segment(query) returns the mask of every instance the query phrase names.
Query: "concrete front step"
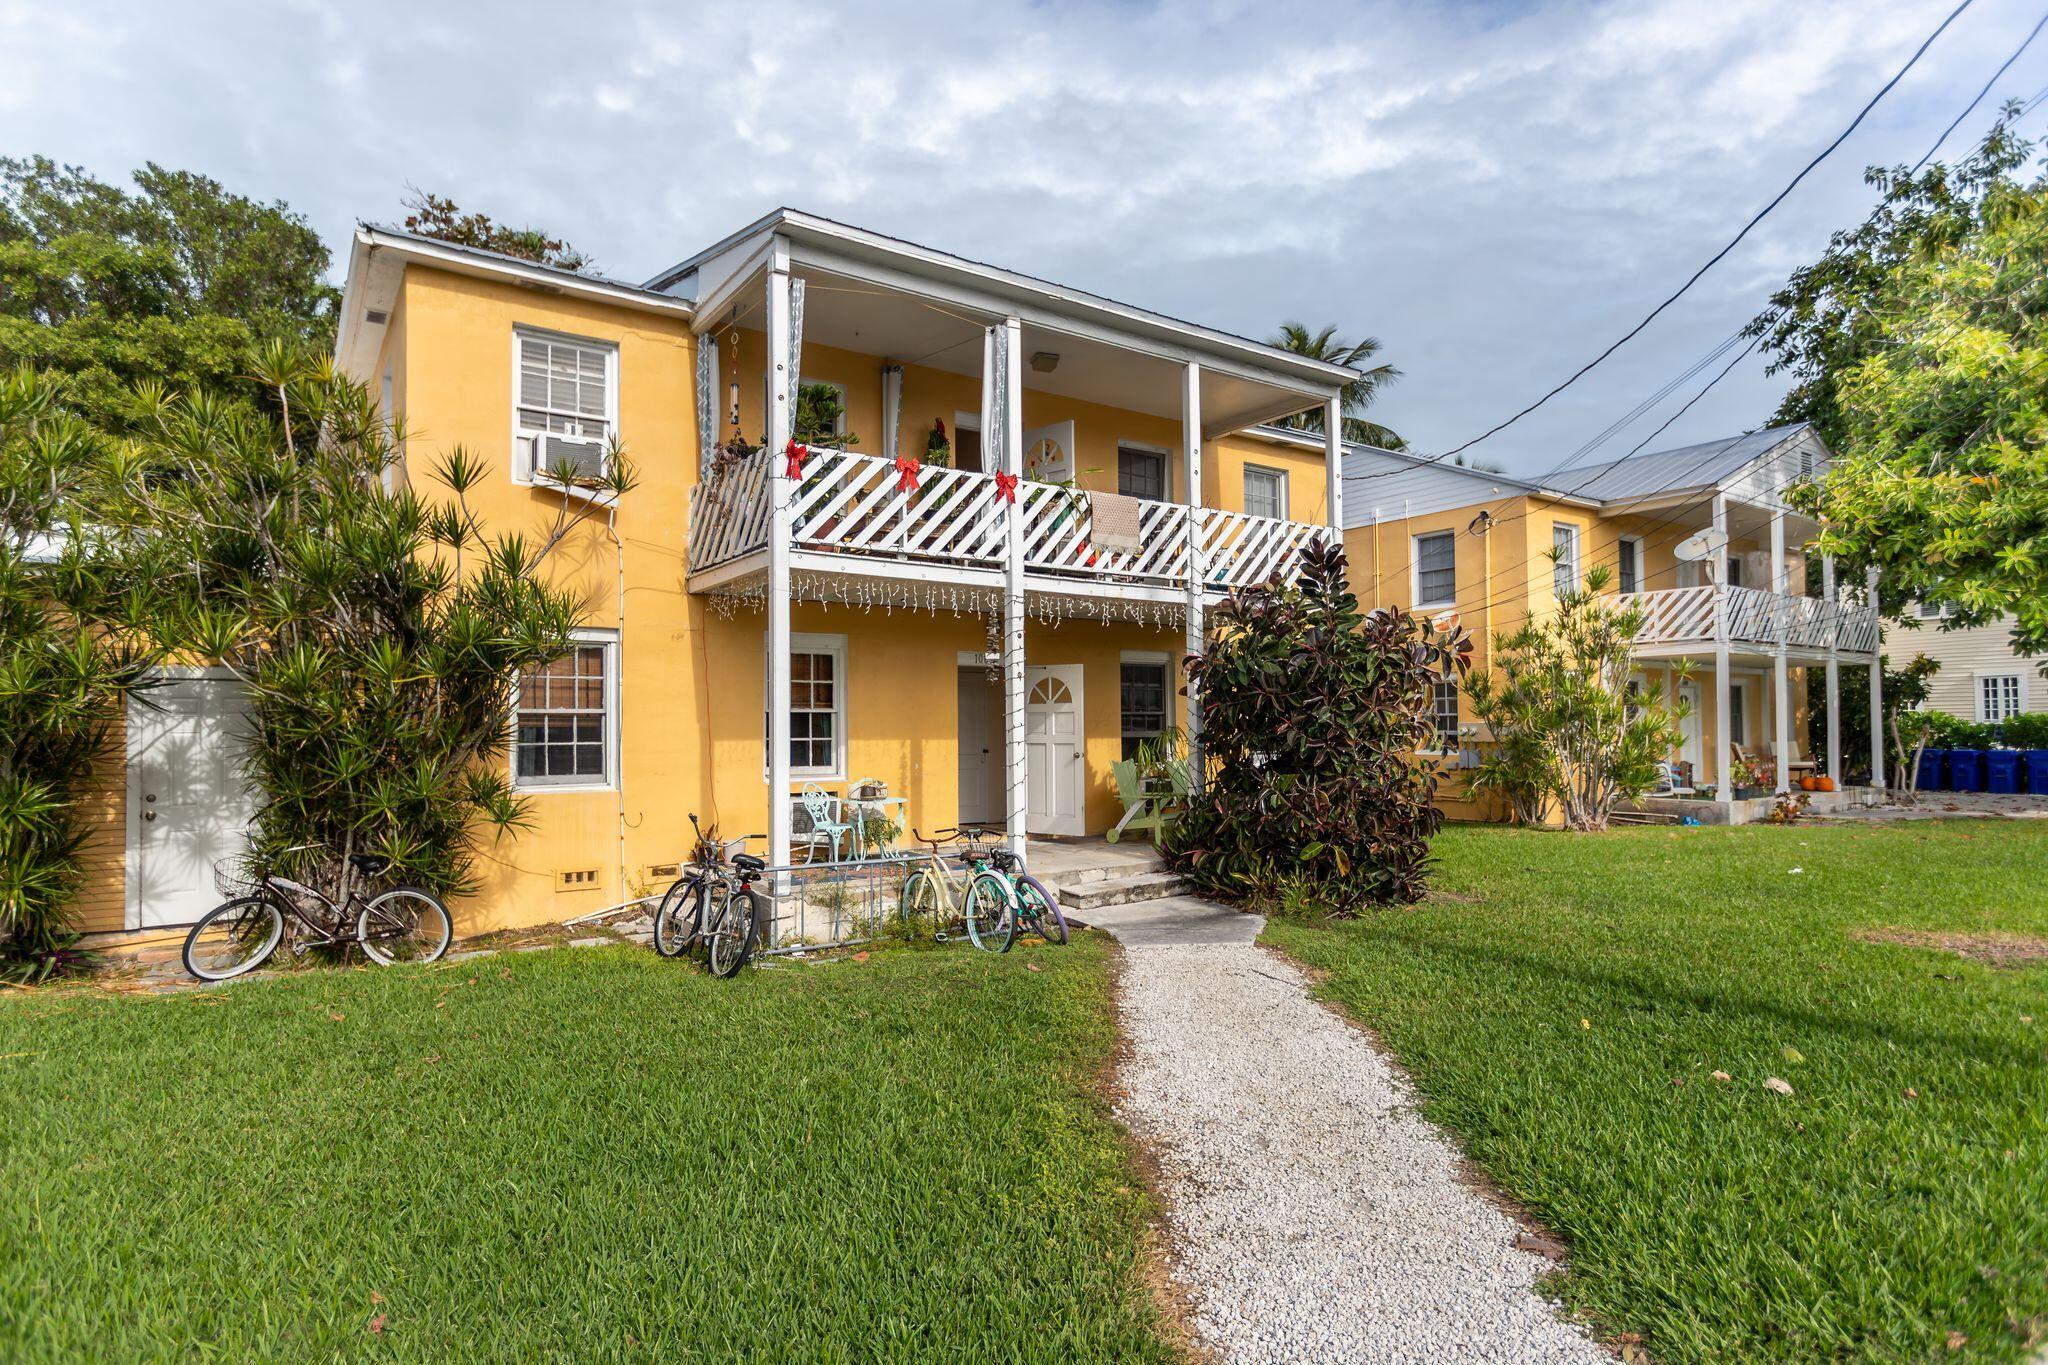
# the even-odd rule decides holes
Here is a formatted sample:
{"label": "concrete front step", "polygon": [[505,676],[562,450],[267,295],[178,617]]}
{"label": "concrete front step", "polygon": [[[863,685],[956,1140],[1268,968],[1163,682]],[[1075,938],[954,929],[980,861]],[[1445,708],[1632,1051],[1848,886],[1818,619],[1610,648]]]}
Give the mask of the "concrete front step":
{"label": "concrete front step", "polygon": [[1182,888],[1178,874],[1161,869],[1130,875],[1117,875],[1078,881],[1064,881],[1056,887],[1062,909],[1082,913],[1106,907],[1153,900],[1174,895]]}

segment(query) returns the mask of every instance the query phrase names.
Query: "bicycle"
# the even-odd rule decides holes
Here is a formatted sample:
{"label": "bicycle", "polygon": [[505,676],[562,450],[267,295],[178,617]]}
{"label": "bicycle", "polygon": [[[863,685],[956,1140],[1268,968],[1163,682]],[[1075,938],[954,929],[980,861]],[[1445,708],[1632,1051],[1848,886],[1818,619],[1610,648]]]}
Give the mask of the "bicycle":
{"label": "bicycle", "polygon": [[767,864],[764,859],[740,852],[732,858],[730,870],[720,870],[719,877],[721,895],[709,920],[702,928],[710,971],[717,978],[731,978],[746,964],[754,950],[759,929],[759,917],[756,912],[757,896],[753,885],[764,875]]}
{"label": "bicycle", "polygon": [[[940,942],[948,939],[947,929],[958,910],[969,940],[985,951],[1004,953],[1012,946],[1021,924],[1051,943],[1067,943],[1069,932],[1056,900],[1044,885],[1023,870],[1017,857],[1006,849],[981,847],[995,836],[979,827],[940,830],[934,838],[913,829],[913,837],[931,849],[925,865],[910,875],[901,894],[900,909],[907,924],[929,919]],[[957,875],[941,851],[941,844],[954,837],[966,843]],[[965,891],[956,903],[954,891]]]}
{"label": "bicycle", "polygon": [[663,957],[677,957],[700,942],[705,908],[726,871],[729,859],[744,850],[748,838],[762,838],[758,834],[731,841],[718,841],[715,827],[707,835],[694,812],[688,816],[696,839],[689,866],[665,891],[654,918],[653,947]]}
{"label": "bicycle", "polygon": [[[338,904],[312,886],[257,868],[247,856],[237,855],[215,862],[215,885],[228,899],[200,919],[187,935],[181,955],[186,970],[203,981],[221,981],[253,971],[267,961],[283,937],[287,914],[305,930],[295,935],[292,950],[296,956],[316,947],[355,943],[367,958],[383,967],[402,962],[434,963],[445,954],[452,938],[452,919],[439,898],[423,888],[401,885],[367,899],[353,881],[344,901]],[[390,870],[392,860],[373,854],[351,854],[347,862],[362,880],[375,880]],[[303,845],[284,850],[284,856],[316,850],[321,845]]]}

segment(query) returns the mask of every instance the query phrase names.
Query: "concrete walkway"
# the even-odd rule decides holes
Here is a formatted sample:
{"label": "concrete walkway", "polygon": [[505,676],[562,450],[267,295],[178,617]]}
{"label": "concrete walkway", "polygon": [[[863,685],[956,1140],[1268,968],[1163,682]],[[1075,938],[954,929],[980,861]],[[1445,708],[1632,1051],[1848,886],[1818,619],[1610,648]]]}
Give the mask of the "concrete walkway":
{"label": "concrete walkway", "polygon": [[1612,1357],[1559,1317],[1531,1288],[1552,1262],[1513,1245],[1522,1229],[1464,1182],[1459,1159],[1440,1132],[1415,1114],[1412,1089],[1359,1032],[1308,997],[1306,979],[1289,961],[1253,946],[1263,921],[1191,896],[1094,910],[1087,918],[1127,946],[1118,1008],[1130,1049],[1118,1113],[1157,1156],[1171,1233],[1174,1278],[1187,1290],[1202,1343],[1226,1361],[1530,1361],[1611,1362]]}

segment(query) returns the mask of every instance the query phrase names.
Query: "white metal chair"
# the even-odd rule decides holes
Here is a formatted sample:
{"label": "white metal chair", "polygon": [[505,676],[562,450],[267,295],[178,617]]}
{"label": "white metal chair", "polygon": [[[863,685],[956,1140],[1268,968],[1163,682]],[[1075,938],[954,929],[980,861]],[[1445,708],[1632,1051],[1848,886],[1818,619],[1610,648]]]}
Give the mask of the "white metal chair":
{"label": "white metal chair", "polygon": [[853,824],[841,818],[840,800],[814,784],[804,786],[799,799],[811,827],[804,835],[807,861],[815,861],[817,849],[821,844],[829,848],[831,861],[841,861],[841,844],[852,837]]}

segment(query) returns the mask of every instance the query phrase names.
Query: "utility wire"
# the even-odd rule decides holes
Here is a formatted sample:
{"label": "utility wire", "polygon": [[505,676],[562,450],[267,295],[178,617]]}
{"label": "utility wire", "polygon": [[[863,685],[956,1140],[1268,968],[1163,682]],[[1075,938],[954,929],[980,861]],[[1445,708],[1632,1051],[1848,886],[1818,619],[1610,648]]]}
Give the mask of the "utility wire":
{"label": "utility wire", "polygon": [[1680,286],[1612,344],[1530,404],[1479,435],[1427,460],[1430,464],[1456,456],[1534,413],[1598,366],[1645,329],[1746,238],[1751,231],[1778,206],[1856,130],[1877,105],[1917,63],[1944,31],[1974,2],[1962,0],[1920,44],[1904,64],[1865,104],[1848,125],[1727,242]]}
{"label": "utility wire", "polygon": [[1942,145],[1968,115],[1974,111],[1991,89],[2048,25],[2048,11],[2042,17],[1967,105],[1948,126],[1913,167],[1911,173],[1916,175],[1934,156]]}

